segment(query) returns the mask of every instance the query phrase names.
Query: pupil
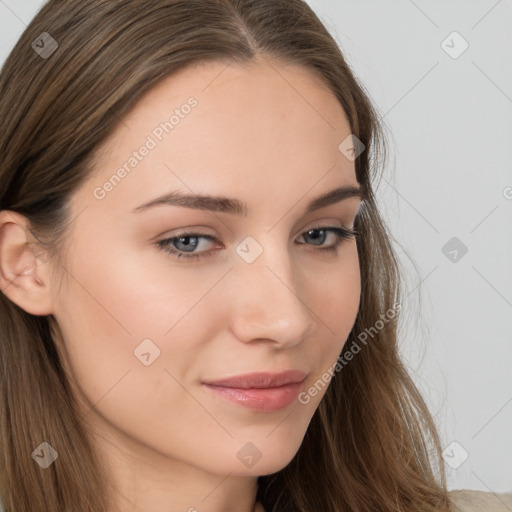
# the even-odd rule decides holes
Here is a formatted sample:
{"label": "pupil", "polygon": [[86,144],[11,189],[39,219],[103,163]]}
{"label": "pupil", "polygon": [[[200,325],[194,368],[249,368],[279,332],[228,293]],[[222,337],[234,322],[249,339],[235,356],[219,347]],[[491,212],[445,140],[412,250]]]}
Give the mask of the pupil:
{"label": "pupil", "polygon": [[[197,237],[185,236],[178,238],[178,243],[184,245],[186,249],[187,248],[194,249],[197,245]],[[196,243],[191,243],[190,240],[192,239],[196,240]]]}
{"label": "pupil", "polygon": [[308,236],[314,241],[318,241],[319,239],[321,243],[322,242],[322,238],[320,234],[321,233],[325,231],[323,230],[317,229],[313,229],[308,231]]}

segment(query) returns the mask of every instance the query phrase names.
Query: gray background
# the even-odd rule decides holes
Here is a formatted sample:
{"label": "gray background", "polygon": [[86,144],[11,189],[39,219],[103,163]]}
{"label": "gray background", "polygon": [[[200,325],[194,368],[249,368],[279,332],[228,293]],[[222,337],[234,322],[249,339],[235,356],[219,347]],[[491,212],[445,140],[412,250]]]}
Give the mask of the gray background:
{"label": "gray background", "polygon": [[[500,492],[512,492],[512,455],[512,321],[512,74],[512,0],[448,1],[392,0],[307,0],[337,40],[350,65],[367,90],[386,125],[391,158],[376,191],[384,216],[388,222],[405,272],[404,317],[400,341],[403,357],[433,414],[442,436],[449,489],[466,488]],[[4,61],[15,42],[43,2],[39,0],[0,0],[0,62]],[[455,236],[455,245],[441,250]],[[469,249],[462,255],[462,243]],[[463,53],[464,40],[469,46]]]}

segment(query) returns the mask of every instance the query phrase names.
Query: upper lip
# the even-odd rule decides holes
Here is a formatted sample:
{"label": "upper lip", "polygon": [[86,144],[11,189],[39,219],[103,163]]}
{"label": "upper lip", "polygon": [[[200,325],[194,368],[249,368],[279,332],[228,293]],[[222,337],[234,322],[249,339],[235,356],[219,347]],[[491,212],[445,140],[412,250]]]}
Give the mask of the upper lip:
{"label": "upper lip", "polygon": [[233,388],[245,389],[256,388],[265,389],[277,387],[289,384],[302,382],[305,378],[306,374],[299,370],[289,370],[277,373],[261,372],[251,373],[210,381],[203,381],[203,384]]}

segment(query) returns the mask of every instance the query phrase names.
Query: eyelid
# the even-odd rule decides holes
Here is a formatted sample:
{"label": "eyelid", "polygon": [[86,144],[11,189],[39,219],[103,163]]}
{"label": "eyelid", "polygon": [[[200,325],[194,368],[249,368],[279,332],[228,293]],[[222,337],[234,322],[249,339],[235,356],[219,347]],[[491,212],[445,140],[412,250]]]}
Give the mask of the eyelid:
{"label": "eyelid", "polygon": [[[199,225],[185,228],[179,228],[176,230],[169,232],[167,231],[162,234],[155,237],[155,241],[159,239],[162,241],[177,238],[184,236],[199,236],[218,242],[220,237],[215,234],[211,234],[207,232],[210,228]],[[337,227],[351,231],[355,229],[354,225],[357,221],[358,214],[351,226],[340,219],[326,218],[313,221],[305,228],[301,228],[294,237],[294,239],[311,230],[316,229],[333,227]]]}
{"label": "eyelid", "polygon": [[[201,260],[212,256],[215,249],[207,250],[195,253],[189,253],[173,248],[170,243],[174,240],[184,237],[189,238],[203,238],[215,242],[219,242],[218,238],[211,235],[190,229],[173,235],[156,242],[157,247],[174,259],[192,262]],[[352,239],[357,239],[359,232],[342,224],[337,226],[332,223],[319,221],[315,225],[303,230],[299,233],[299,237],[304,235],[313,230],[325,231],[335,236],[335,243],[326,247],[322,246],[317,247],[313,246],[309,249],[314,253],[325,254],[332,253],[337,256],[337,252],[340,245],[345,241]],[[307,242],[300,242],[299,245],[304,245],[308,246]]]}

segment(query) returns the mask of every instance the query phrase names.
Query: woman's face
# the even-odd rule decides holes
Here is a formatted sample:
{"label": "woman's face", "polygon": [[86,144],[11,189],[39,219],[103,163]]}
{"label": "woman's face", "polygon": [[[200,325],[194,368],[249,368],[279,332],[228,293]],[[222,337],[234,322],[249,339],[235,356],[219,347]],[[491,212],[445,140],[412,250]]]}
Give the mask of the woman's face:
{"label": "woman's face", "polygon": [[[347,196],[313,210],[314,200],[342,186],[358,187],[354,164],[338,147],[351,133],[343,110],[333,95],[303,68],[264,61],[245,67],[220,62],[197,65],[171,76],[150,92],[123,121],[98,153],[95,172],[72,198],[72,220],[63,288],[53,287],[54,316],[59,327],[58,342],[64,344],[66,366],[76,390],[83,394],[87,422],[99,434],[95,438],[112,457],[127,456],[133,462],[150,460],[157,476],[164,467],[193,468],[224,475],[251,476],[273,473],[287,465],[298,450],[311,419],[327,387],[326,381],[355,321],[359,305],[360,279],[356,241],[352,238],[338,240],[336,228],[352,228],[361,198]],[[291,369],[306,375],[301,384],[280,389],[252,391],[223,387],[207,387],[203,383],[251,373],[277,373]],[[176,194],[174,200],[141,207],[166,195]]]}

